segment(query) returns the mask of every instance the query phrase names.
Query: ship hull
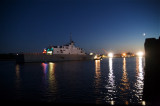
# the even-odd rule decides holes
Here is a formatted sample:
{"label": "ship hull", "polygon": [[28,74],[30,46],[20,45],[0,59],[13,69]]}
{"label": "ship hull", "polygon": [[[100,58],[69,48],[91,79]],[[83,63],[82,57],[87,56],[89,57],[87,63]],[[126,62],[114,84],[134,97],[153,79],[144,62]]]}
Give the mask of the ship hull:
{"label": "ship hull", "polygon": [[40,54],[20,54],[22,55],[18,55],[16,61],[19,62],[51,62],[66,61],[74,61],[89,60],[93,60],[94,58],[94,56],[92,55],[84,55],[70,54],[56,54],[52,55]]}

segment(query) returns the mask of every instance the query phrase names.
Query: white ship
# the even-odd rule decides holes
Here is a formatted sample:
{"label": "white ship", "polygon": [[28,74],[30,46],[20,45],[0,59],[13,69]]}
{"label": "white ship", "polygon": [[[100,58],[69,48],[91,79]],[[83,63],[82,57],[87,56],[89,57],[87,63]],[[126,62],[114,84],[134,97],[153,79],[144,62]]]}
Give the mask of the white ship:
{"label": "white ship", "polygon": [[85,52],[82,48],[77,47],[73,44],[75,44],[70,38],[70,43],[62,46],[49,46],[48,48],[44,49],[43,53],[25,53],[17,56],[17,57],[16,61],[19,62],[48,62],[65,61],[70,61],[87,60],[94,60],[94,54],[90,55],[86,53]]}
{"label": "white ship", "polygon": [[74,41],[70,40],[70,43],[65,45],[59,46],[49,46],[48,48],[44,49],[43,54],[51,55],[58,54],[72,54],[83,55],[87,54],[83,51],[85,50],[82,50],[82,48],[77,47],[73,44],[75,44]]}

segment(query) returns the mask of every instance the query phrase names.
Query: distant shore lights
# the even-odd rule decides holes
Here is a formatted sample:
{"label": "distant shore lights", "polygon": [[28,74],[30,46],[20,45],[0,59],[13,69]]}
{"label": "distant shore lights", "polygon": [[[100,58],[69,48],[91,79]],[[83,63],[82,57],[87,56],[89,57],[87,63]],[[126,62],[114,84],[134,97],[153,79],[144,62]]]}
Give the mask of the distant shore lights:
{"label": "distant shore lights", "polygon": [[126,53],[122,53],[122,57],[126,57],[127,56]]}
{"label": "distant shore lights", "polygon": [[108,57],[111,58],[113,57],[113,53],[109,52],[111,53],[108,53]]}
{"label": "distant shore lights", "polygon": [[139,51],[138,53],[137,51],[137,56],[140,57],[141,57],[145,54],[143,52]]}

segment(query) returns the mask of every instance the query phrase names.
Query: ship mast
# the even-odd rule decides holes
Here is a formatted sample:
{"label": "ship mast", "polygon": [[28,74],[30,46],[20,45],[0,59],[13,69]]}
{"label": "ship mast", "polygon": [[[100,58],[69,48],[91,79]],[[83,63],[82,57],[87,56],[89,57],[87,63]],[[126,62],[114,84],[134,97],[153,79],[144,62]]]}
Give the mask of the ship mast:
{"label": "ship mast", "polygon": [[72,33],[70,31],[70,44],[72,41]]}
{"label": "ship mast", "polygon": [[74,45],[74,41],[72,39],[72,33],[70,31],[70,44],[73,45]]}

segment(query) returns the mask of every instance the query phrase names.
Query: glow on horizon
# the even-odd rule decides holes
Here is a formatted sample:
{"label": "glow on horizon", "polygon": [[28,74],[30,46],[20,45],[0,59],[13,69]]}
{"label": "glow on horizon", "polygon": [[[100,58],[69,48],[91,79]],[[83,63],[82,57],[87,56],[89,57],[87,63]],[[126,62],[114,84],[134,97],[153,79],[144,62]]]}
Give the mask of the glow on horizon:
{"label": "glow on horizon", "polygon": [[108,57],[112,58],[113,57],[113,53],[109,52],[111,53],[108,53]]}
{"label": "glow on horizon", "polygon": [[141,57],[145,54],[141,51],[139,51],[138,53],[137,51],[137,56]]}

